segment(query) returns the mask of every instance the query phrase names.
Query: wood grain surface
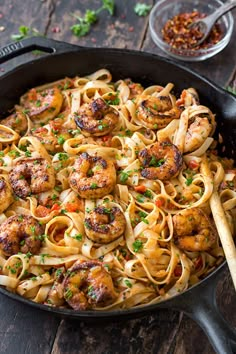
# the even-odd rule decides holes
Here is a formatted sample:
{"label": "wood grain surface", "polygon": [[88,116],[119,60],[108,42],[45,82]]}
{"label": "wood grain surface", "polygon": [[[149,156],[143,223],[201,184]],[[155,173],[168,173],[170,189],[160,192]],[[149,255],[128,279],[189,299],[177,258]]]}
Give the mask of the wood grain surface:
{"label": "wood grain surface", "polygon": [[[48,313],[39,311],[10,299],[0,294],[0,353],[35,354],[51,353],[56,354],[92,353],[111,354],[119,353],[136,354],[150,353],[169,354],[215,354],[206,336],[196,323],[181,313],[169,310],[160,310],[145,318],[110,322],[105,324],[88,324],[81,322],[57,318]],[[42,34],[55,39],[70,42],[81,46],[96,47],[109,47],[126,48],[150,52],[165,56],[155,45],[152,40],[148,28],[148,17],[139,17],[134,13],[133,8],[138,1],[132,0],[116,0],[116,9],[113,17],[104,12],[99,15],[99,21],[92,27],[91,31],[86,37],[78,38],[73,35],[70,28],[76,21],[72,13],[79,15],[84,13],[87,8],[95,9],[100,6],[101,0],[88,1],[84,0],[0,0],[0,46],[11,42],[11,35],[18,32],[19,25],[25,25],[35,28]],[[223,52],[205,62],[182,64],[214,81],[219,85],[223,87],[235,85],[236,71],[236,25],[231,42]],[[221,310],[225,317],[232,327],[236,328],[236,296],[227,268],[223,277],[219,283],[217,299]],[[31,60],[36,56],[31,53],[20,57],[0,66],[0,74],[23,62]],[[152,4],[156,1],[145,0],[145,3]],[[233,14],[236,20],[236,10]]]}

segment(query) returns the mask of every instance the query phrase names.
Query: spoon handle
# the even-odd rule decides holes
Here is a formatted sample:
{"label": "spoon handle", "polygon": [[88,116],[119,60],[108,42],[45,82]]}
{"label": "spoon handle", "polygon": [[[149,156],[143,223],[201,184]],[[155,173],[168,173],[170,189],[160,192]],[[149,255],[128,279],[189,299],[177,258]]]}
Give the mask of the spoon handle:
{"label": "spoon handle", "polygon": [[220,7],[210,15],[208,17],[209,21],[215,22],[216,20],[229,11],[233,8],[236,7],[236,0],[233,0],[226,3]]}

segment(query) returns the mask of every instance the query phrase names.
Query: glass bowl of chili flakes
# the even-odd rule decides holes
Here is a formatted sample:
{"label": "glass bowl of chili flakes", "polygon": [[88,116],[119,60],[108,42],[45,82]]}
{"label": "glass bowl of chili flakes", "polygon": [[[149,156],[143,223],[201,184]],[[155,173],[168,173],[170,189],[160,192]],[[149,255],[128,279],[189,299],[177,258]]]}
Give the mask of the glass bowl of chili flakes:
{"label": "glass bowl of chili flakes", "polygon": [[149,21],[149,25],[151,36],[156,45],[168,55],[177,59],[188,61],[201,61],[211,57],[223,50],[229,42],[232,34],[234,22],[233,17],[230,12],[221,17],[216,23],[207,39],[201,45],[196,45],[196,41],[201,38],[202,34],[196,26],[189,26],[196,20],[209,15],[223,4],[220,0],[213,0],[209,1],[203,0],[161,0],[156,3],[150,14]]}

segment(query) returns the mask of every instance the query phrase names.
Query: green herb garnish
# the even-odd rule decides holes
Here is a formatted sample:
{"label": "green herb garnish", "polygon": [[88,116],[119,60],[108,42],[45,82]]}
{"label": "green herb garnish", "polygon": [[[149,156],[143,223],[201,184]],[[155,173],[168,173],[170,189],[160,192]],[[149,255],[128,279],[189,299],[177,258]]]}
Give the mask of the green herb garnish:
{"label": "green herb garnish", "polygon": [[114,9],[115,5],[114,0],[102,0],[102,6],[96,10],[93,10],[87,9],[85,13],[84,17],[80,17],[74,14],[72,14],[79,22],[74,25],[70,28],[74,35],[78,37],[80,37],[84,36],[89,33],[90,29],[91,29],[91,25],[97,22],[99,13],[104,10],[108,11],[110,15],[114,15]]}
{"label": "green herb garnish", "polygon": [[137,239],[132,245],[133,247],[133,251],[135,252],[139,252],[143,247],[143,243],[142,241]]}
{"label": "green herb garnish", "polygon": [[152,5],[150,5],[143,3],[137,3],[134,7],[134,12],[139,16],[147,16],[149,13],[152,7]]}

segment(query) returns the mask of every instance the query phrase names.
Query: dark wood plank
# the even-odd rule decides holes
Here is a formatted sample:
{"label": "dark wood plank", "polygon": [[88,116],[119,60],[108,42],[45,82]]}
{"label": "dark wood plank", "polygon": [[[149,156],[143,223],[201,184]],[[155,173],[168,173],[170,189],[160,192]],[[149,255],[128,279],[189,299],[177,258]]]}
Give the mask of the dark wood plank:
{"label": "dark wood plank", "polygon": [[61,320],[46,312],[36,311],[35,309],[10,299],[1,294],[0,297],[0,312],[1,316],[0,327],[0,353],[35,354],[43,354],[49,353],[53,344],[55,336],[56,335],[58,326]]}
{"label": "dark wood plank", "polygon": [[[73,13],[79,16],[83,16],[87,8],[88,9],[96,10],[102,5],[100,0],[89,1],[85,0],[78,1],[76,0],[70,0],[69,6],[62,0],[57,0],[55,10],[52,15],[50,25],[48,31],[48,36],[52,37],[52,38],[65,41],[83,46],[98,46],[135,49],[140,49],[146,30],[148,22],[148,16],[144,17],[140,17],[135,14],[133,8],[137,2],[136,0],[122,1],[115,1],[116,4],[114,16],[110,16],[107,11],[102,11],[99,15],[98,22],[91,27],[91,32],[86,36],[79,38],[72,34],[70,27],[76,23],[76,19],[70,14]],[[153,0],[146,0],[145,3],[149,4],[153,4]],[[56,33],[54,31],[57,26],[60,32]]]}
{"label": "dark wood plank", "polygon": [[175,312],[162,310],[152,316],[149,316],[141,319],[129,320],[124,320],[120,322],[115,321],[107,324],[93,324],[77,323],[69,321],[62,321],[53,347],[52,354],[67,353],[74,354],[78,353],[83,354],[89,353],[114,354],[123,352],[130,354],[134,353],[138,354],[153,353],[168,353],[170,343],[175,335],[181,320],[181,315]]}

